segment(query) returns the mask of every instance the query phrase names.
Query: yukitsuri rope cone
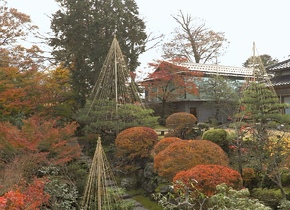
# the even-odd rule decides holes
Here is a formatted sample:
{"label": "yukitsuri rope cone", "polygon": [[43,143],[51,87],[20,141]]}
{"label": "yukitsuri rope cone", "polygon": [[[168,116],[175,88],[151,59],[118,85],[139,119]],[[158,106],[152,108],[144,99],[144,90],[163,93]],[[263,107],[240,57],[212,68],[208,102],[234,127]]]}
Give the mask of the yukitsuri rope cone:
{"label": "yukitsuri rope cone", "polygon": [[102,146],[100,137],[97,141],[97,145],[91,165],[86,187],[84,193],[81,206],[81,210],[102,210],[121,209],[117,206],[122,202],[122,196],[116,183],[113,172],[111,168],[108,160]]}

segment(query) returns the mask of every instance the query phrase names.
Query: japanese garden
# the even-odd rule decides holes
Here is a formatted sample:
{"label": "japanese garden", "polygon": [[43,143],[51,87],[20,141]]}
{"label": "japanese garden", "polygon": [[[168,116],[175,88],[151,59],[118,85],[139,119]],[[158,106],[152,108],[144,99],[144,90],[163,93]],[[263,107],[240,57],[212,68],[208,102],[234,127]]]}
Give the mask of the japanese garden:
{"label": "japanese garden", "polygon": [[[212,62],[229,43],[222,32],[216,32],[205,27],[205,23],[194,25],[195,19],[181,11],[173,17],[179,27],[172,39],[163,45],[163,59],[148,64],[154,70],[141,80],[137,80],[140,54],[161,42],[163,35],[152,36],[146,32],[146,24],[139,16],[138,7],[134,0],[101,1],[97,0],[74,1],[70,0],[56,0],[60,8],[51,17],[52,34],[42,37],[38,32],[38,27],[32,24],[29,15],[8,6],[6,0],[0,0],[0,194],[0,209],[7,210],[102,210],[139,210],[185,209],[192,210],[272,210],[290,210],[290,125],[289,104],[282,97],[283,89],[279,79],[281,69],[290,70],[290,60],[280,62],[268,55],[257,55],[254,47],[253,52],[241,67],[220,66]],[[39,44],[21,45],[29,36],[39,40]],[[52,48],[48,55],[41,47],[43,43]]]}

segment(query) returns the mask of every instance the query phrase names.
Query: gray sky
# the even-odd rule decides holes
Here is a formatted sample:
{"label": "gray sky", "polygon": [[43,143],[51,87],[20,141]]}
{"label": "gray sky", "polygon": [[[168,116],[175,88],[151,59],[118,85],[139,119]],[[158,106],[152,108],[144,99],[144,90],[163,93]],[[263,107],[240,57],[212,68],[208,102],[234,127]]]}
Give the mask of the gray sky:
{"label": "gray sky", "polygon": [[[225,55],[218,59],[221,65],[234,66],[241,66],[244,61],[252,55],[252,43],[255,42],[259,55],[267,54],[281,61],[288,59],[290,54],[290,29],[289,25],[290,15],[290,0],[206,0],[135,0],[139,7],[140,17],[144,19],[146,23],[148,32],[152,32],[155,35],[161,34],[169,35],[178,25],[171,16],[175,14],[180,10],[185,14],[189,14],[193,17],[202,18],[205,22],[207,27],[217,32],[224,32],[226,37],[230,43]],[[8,0],[8,5],[15,8],[31,16],[33,23],[39,26],[42,32],[49,32],[50,21],[48,16],[59,8],[53,0]],[[141,55],[140,60],[142,64],[139,68],[139,70],[147,69],[147,63],[153,61],[153,59],[161,59],[161,49],[153,49]]]}

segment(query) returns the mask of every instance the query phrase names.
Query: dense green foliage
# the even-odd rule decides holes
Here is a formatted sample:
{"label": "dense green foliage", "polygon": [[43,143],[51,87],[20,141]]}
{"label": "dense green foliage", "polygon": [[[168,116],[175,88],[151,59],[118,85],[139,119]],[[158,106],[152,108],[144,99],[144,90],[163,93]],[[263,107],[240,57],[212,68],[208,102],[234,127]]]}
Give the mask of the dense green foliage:
{"label": "dense green foliage", "polygon": [[265,54],[261,54],[263,55],[256,56],[252,56],[247,59],[243,64],[244,67],[253,67],[255,64],[255,67],[258,63],[258,68],[260,68],[261,69],[271,65],[276,64],[279,62],[278,59],[275,59],[270,56],[271,55]]}
{"label": "dense green foliage", "polygon": [[209,140],[215,143],[221,147],[225,152],[228,152],[229,148],[228,134],[226,130],[222,129],[212,129],[204,132],[202,136],[202,139],[207,140]]}
{"label": "dense green foliage", "polygon": [[92,101],[87,100],[85,107],[79,110],[75,115],[76,120],[78,121],[83,129],[83,133],[88,134],[94,134],[98,133],[103,137],[109,132],[115,132],[124,130],[124,129],[136,126],[140,126],[153,127],[157,125],[157,117],[153,117],[153,110],[149,109],[146,109],[141,106],[132,104],[126,104],[118,105],[118,109],[116,113],[116,104],[113,100],[98,101],[94,101],[94,104],[92,106]]}
{"label": "dense green foliage", "polygon": [[253,197],[260,200],[261,201],[274,208],[278,206],[280,201],[283,200],[283,195],[282,195],[280,190],[278,189],[272,189],[260,188],[256,188],[254,189],[253,189],[252,193],[251,193]]}
{"label": "dense green foliage", "polygon": [[94,0],[84,0],[80,1],[70,0],[57,0],[61,8],[53,14],[51,25],[54,36],[50,41],[50,45],[53,46],[53,54],[57,62],[64,62],[65,66],[71,70],[72,74],[72,86],[76,95],[75,99],[79,106],[84,106],[87,94],[90,92],[91,88],[94,84],[108,52],[111,43],[113,39],[113,34],[116,34],[130,70],[134,71],[139,64],[138,57],[145,50],[145,41],[147,37],[145,30],[145,23],[137,16],[139,15],[138,8],[134,0],[112,0],[108,1]]}
{"label": "dense green foliage", "polygon": [[[241,156],[243,147],[246,146],[243,137],[247,136],[251,141],[251,147],[247,149],[251,152],[253,161],[247,166],[254,168],[257,174],[260,174],[260,179],[263,180],[269,178],[281,191],[285,199],[286,195],[283,191],[282,174],[283,170],[279,170],[285,166],[290,149],[288,137],[284,136],[288,126],[290,119],[289,115],[282,114],[282,110],[286,108],[288,104],[280,103],[279,99],[273,89],[262,83],[256,82],[250,82],[243,92],[241,100],[241,106],[240,111],[236,116],[238,123],[235,124],[238,137],[234,143],[237,149],[237,152],[240,157],[238,161],[240,165],[239,169],[241,172]],[[258,78],[262,79],[263,75],[256,74]]]}
{"label": "dense green foliage", "polygon": [[216,188],[217,193],[209,198],[209,202],[210,210],[221,210],[219,209],[228,210],[233,210],[231,209],[240,210],[271,210],[271,208],[261,203],[258,199],[254,199],[250,197],[250,193],[248,189],[235,190],[232,188],[223,183],[223,184],[218,185]]}

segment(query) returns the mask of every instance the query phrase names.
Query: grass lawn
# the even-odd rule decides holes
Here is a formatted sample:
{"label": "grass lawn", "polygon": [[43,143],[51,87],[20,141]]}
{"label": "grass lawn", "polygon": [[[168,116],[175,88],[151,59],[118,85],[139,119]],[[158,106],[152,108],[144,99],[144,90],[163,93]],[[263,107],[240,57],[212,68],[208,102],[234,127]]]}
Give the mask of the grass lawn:
{"label": "grass lawn", "polygon": [[132,191],[127,191],[128,194],[132,195],[132,199],[133,199],[140,203],[146,208],[149,210],[163,210],[163,209],[160,205],[159,206],[157,202],[150,200],[150,198],[148,197],[143,196],[144,191],[142,190],[130,190]]}

